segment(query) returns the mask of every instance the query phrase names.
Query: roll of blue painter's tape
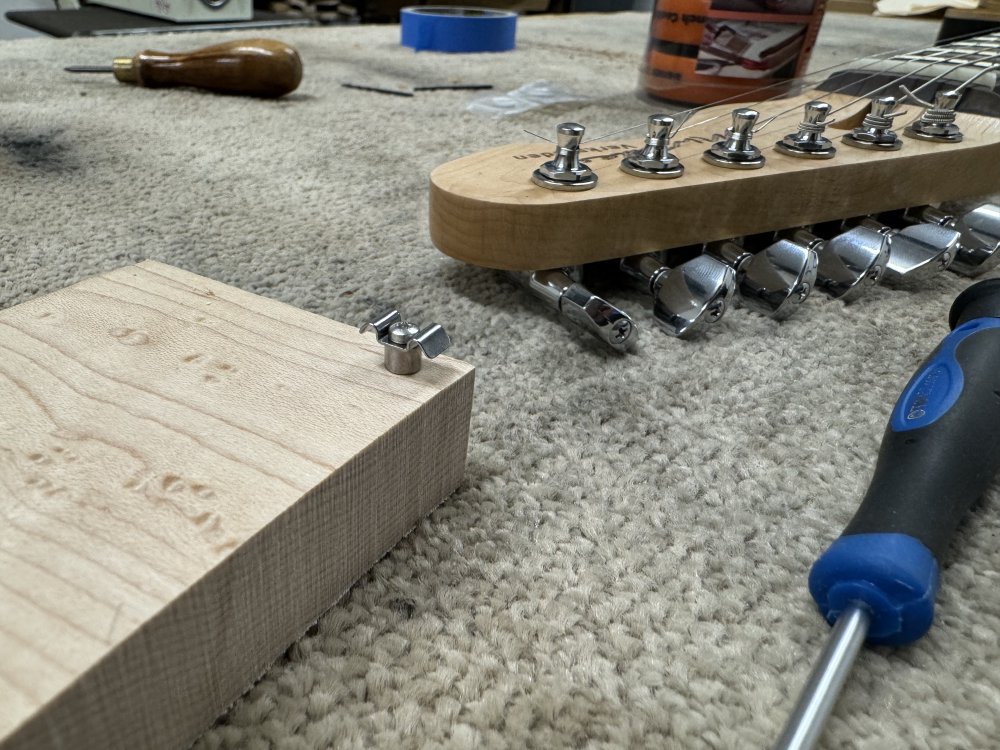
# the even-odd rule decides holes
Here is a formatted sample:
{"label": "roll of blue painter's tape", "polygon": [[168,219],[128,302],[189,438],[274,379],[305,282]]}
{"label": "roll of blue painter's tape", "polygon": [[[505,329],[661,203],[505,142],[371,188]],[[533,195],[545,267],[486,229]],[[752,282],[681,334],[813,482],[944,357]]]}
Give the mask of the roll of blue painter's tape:
{"label": "roll of blue painter's tape", "polygon": [[512,12],[480,8],[437,6],[418,6],[401,8],[401,44],[417,50],[427,50],[456,53],[477,52],[499,52],[515,49],[516,14]]}

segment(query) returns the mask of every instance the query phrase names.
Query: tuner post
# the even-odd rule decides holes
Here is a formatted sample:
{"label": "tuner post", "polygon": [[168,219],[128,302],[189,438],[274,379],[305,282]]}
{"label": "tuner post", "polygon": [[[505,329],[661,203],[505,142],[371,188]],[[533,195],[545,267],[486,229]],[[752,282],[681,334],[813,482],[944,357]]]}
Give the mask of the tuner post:
{"label": "tuner post", "polygon": [[954,90],[945,90],[936,92],[933,106],[927,108],[919,119],[904,128],[904,134],[913,138],[945,143],[957,143],[962,141],[964,136],[960,128],[955,122],[957,104],[962,95],[960,91]]}
{"label": "tuner post", "polygon": [[648,117],[645,145],[642,149],[628,152],[620,164],[621,170],[631,175],[644,178],[667,179],[680,177],[685,172],[679,158],[669,152],[670,138],[675,122],[673,117],[665,114],[655,114]]}
{"label": "tuner post", "polygon": [[893,119],[903,113],[895,110],[897,102],[896,98],[891,96],[877,98],[873,101],[869,112],[865,117],[861,125],[856,128],[850,133],[843,136],[843,143],[859,148],[874,150],[898,150],[903,147],[903,142],[891,128]]}
{"label": "tuner post", "polygon": [[821,101],[810,101],[804,107],[803,119],[799,124],[797,132],[789,134],[775,144],[775,149],[781,153],[798,158],[821,159],[828,159],[834,157],[836,153],[836,149],[831,140],[822,135],[829,122],[828,118],[832,110],[831,104]]}
{"label": "tuner post", "polygon": [[536,169],[532,175],[532,180],[535,184],[548,189],[566,191],[582,191],[591,189],[596,186],[598,179],[596,173],[580,161],[580,149],[585,127],[573,121],[557,125],[557,146],[554,158]]}
{"label": "tuner post", "polygon": [[713,165],[733,169],[757,169],[763,167],[765,159],[760,150],[751,143],[754,125],[756,124],[759,114],[756,110],[745,108],[736,108],[732,114],[732,126],[727,129],[724,140],[717,142],[703,153],[703,159]]}

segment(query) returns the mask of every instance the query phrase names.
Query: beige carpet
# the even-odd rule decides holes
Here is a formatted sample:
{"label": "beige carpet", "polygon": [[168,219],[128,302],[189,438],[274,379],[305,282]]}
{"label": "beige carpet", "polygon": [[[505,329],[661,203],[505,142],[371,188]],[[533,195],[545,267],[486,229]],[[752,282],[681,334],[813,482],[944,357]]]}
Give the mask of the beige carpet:
{"label": "beige carpet", "polygon": [[[453,333],[455,354],[479,368],[465,484],[362,580],[196,743],[196,748],[531,747],[761,748],[775,738],[828,632],[806,591],[807,568],[846,523],[863,493],[892,402],[918,363],[946,331],[947,306],[968,281],[949,273],[908,292],[881,288],[849,307],[817,295],[784,324],[735,309],[703,340],[685,343],[660,335],[636,292],[616,294],[643,326],[639,353],[612,357],[491,272],[464,267],[438,254],[426,233],[427,175],[440,162],[576,118],[597,134],[642,122],[650,108],[634,96],[648,19],[644,14],[521,19],[516,53],[448,57],[402,49],[394,27],[299,30],[273,34],[300,47],[306,76],[299,92],[279,103],[140,89],[61,72],[65,64],[100,63],[149,45],[178,50],[224,39],[222,35],[86,40],[27,40],[0,44],[0,307],[130,261],[150,257],[344,321],[357,322],[391,302],[419,321],[440,321]],[[916,647],[863,653],[824,739],[826,748],[989,748],[1000,742],[998,497],[993,491],[963,530],[945,569],[935,629]],[[541,78],[576,91],[580,100],[497,121],[465,111],[469,93],[441,91],[403,98],[345,89],[340,82],[490,82],[503,92]],[[830,16],[814,63],[819,66],[868,50],[924,44],[935,36],[933,23]]]}

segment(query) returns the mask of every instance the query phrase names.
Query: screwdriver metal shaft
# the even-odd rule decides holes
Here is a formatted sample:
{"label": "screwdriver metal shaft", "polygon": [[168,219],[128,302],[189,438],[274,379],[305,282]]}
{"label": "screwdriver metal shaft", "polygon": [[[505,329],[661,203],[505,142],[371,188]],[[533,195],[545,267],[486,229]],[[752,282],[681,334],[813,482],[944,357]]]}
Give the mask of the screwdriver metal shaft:
{"label": "screwdriver metal shaft", "polygon": [[811,750],[817,742],[867,635],[870,622],[868,610],[860,604],[854,604],[844,611],[837,620],[825,647],[815,665],[784,730],[774,746],[774,750]]}

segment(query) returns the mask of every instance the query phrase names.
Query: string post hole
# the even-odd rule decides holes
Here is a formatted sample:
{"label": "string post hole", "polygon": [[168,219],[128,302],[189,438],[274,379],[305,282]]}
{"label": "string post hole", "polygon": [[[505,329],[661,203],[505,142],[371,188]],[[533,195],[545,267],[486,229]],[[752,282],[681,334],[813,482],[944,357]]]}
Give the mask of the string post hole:
{"label": "string post hole", "polygon": [[825,129],[829,123],[829,119],[832,109],[831,105],[822,101],[810,101],[804,105],[803,118],[798,127],[797,132],[789,134],[775,144],[775,148],[778,152],[798,158],[819,159],[828,159],[834,157],[836,153],[836,149],[831,140],[823,135]]}
{"label": "string post hole", "polygon": [[644,178],[667,179],[680,177],[684,173],[684,168],[679,159],[669,151],[670,138],[675,124],[674,118],[665,114],[654,114],[648,118],[645,144],[642,149],[632,151],[625,155],[620,165],[621,170],[631,175]]}

